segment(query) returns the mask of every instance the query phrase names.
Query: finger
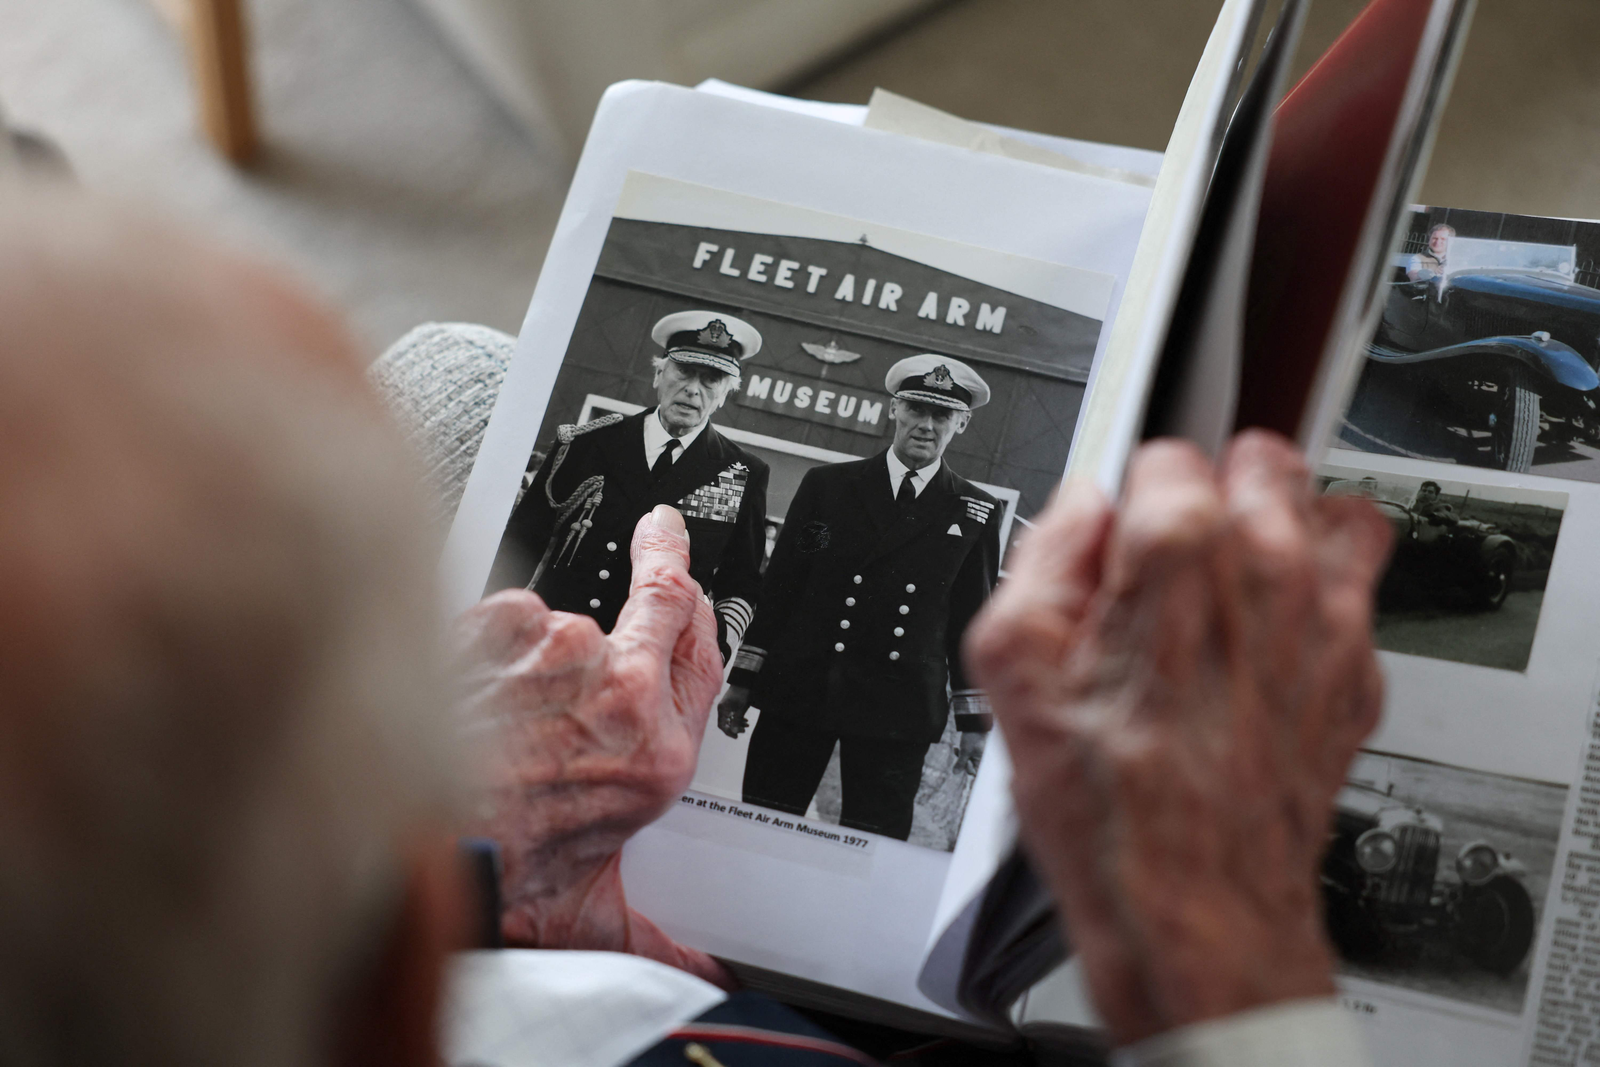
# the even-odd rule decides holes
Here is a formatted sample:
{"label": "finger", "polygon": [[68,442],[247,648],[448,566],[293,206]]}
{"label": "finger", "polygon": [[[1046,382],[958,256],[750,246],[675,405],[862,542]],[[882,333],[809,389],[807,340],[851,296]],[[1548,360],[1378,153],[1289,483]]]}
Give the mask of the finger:
{"label": "finger", "polygon": [[682,516],[668,505],[659,505],[638,521],[630,548],[633,570],[629,596],[611,633],[614,642],[639,647],[664,658],[670,654],[704,602],[698,585],[689,575],[689,540]]}
{"label": "finger", "polygon": [[735,991],[741,987],[738,979],[719,961],[705,953],[677,943],[662,931],[650,920],[630,907],[627,912],[627,928],[624,950],[631,954],[651,958],[692,974],[725,990]]}
{"label": "finger", "polygon": [[1168,696],[1136,701],[1128,706],[1149,714],[1193,708],[1195,702],[1170,698],[1216,681],[1200,675],[1216,657],[1206,658],[1206,649],[1219,637],[1218,588],[1226,588],[1226,561],[1219,552],[1227,526],[1223,499],[1210,464],[1196,448],[1183,442],[1159,441],[1141,447],[1130,466],[1123,505],[1108,538],[1106,572],[1098,615],[1089,625],[1091,660],[1100,685]]}
{"label": "finger", "polygon": [[[1323,573],[1322,612],[1330,665],[1329,698],[1319,712],[1324,721],[1308,722],[1306,732],[1331,735],[1338,772],[1361,741],[1376,727],[1383,703],[1383,678],[1373,646],[1374,588],[1384,564],[1392,534],[1388,523],[1368,501],[1354,498],[1329,498],[1317,503],[1324,525],[1320,556]],[[1313,748],[1319,738],[1308,736],[1304,744]]]}
{"label": "finger", "polygon": [[714,611],[705,597],[697,597],[691,617],[674,644],[670,670],[670,682],[675,696],[674,707],[686,722],[696,742],[696,752],[710,712],[723,681],[723,663],[717,643]]}
{"label": "finger", "polygon": [[450,628],[450,647],[455,661],[467,667],[500,662],[512,658],[528,645],[538,641],[548,621],[550,610],[539,596],[524,590],[503,590],[482,600],[459,615]]}
{"label": "finger", "polygon": [[1111,506],[1097,486],[1085,479],[1075,479],[1062,485],[1042,514],[1035,519],[1035,526],[1019,543],[1010,581],[1002,590],[1017,603],[1047,601],[1050,607],[1071,617],[1079,617],[1098,585],[1100,558],[1098,553],[1111,517]]}
{"label": "finger", "polygon": [[1250,615],[1264,626],[1267,633],[1281,633],[1295,625],[1294,619],[1302,618],[1314,598],[1313,503],[1309,472],[1302,457],[1287,440],[1261,430],[1242,434],[1230,445],[1221,473],[1226,502],[1241,548],[1240,563]]}
{"label": "finger", "polygon": [[[1239,435],[1230,446],[1220,473],[1232,527],[1237,584],[1225,593],[1237,605],[1233,613],[1246,661],[1269,699],[1254,709],[1300,707],[1311,679],[1306,673],[1309,657],[1316,658],[1321,637],[1315,615],[1320,593],[1318,553],[1319,531],[1313,521],[1313,496],[1309,471],[1298,451],[1284,438],[1260,430]],[[1258,723],[1241,723],[1242,736],[1265,743],[1267,731]],[[1258,754],[1265,755],[1271,747],[1257,747]]]}
{"label": "finger", "polygon": [[1018,669],[1055,668],[1076,630],[1100,580],[1103,545],[1111,522],[1111,507],[1097,487],[1085,480],[1066,483],[1018,546],[1007,576],[980,617],[969,628],[964,647],[967,663],[981,684],[999,684],[1008,676],[1016,681]]}
{"label": "finger", "polygon": [[1308,518],[1315,497],[1309,471],[1302,453],[1293,443],[1278,434],[1263,430],[1252,429],[1241,432],[1230,442],[1219,467],[1221,481],[1231,497],[1236,493],[1268,493],[1276,500],[1287,502],[1304,521]]}
{"label": "finger", "polygon": [[1111,530],[1106,551],[1106,590],[1113,596],[1136,588],[1169,566],[1209,552],[1221,529],[1225,512],[1214,470],[1201,452],[1187,441],[1158,440],[1140,447],[1130,463],[1121,510]]}
{"label": "finger", "polygon": [[1336,584],[1350,584],[1372,590],[1386,567],[1393,541],[1393,529],[1370,500],[1353,497],[1323,497],[1315,503],[1315,516],[1323,534],[1318,559],[1326,580]]}

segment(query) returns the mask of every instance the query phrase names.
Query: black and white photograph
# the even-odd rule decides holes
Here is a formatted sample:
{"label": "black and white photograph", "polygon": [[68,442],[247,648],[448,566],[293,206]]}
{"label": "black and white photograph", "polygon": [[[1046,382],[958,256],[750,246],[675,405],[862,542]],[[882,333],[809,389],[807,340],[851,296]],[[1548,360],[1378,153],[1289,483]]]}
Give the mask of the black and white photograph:
{"label": "black and white photograph", "polygon": [[1415,211],[1405,245],[1392,264],[1382,316],[1339,436],[1338,445],[1363,451],[1594,482],[1600,475],[1600,223],[1438,208]]}
{"label": "black and white photograph", "polygon": [[1513,671],[1525,671],[1532,651],[1567,501],[1563,493],[1326,467],[1319,477],[1324,494],[1361,496],[1373,500],[1395,533],[1391,558],[1378,590],[1374,635],[1379,649]]}
{"label": "black and white photograph", "polygon": [[[656,504],[673,504],[685,517],[691,541],[691,573],[712,600],[729,681],[712,716],[693,788],[698,792],[939,850],[952,850],[992,721],[985,696],[963,676],[960,639],[1003,573],[1006,550],[1060,480],[1109,300],[1110,278],[634,173],[611,226],[557,378],[485,593],[508,587],[532,588],[554,609],[591,615],[609,632],[630,588],[628,547],[636,521]],[[659,201],[670,221],[650,216]]]}
{"label": "black and white photograph", "polygon": [[1359,753],[1338,796],[1334,837],[1322,869],[1328,931],[1340,954],[1340,973],[1512,1013],[1521,1013],[1527,991],[1531,962],[1553,869],[1567,793],[1565,785],[1486,772],[1418,759],[1371,751]]}

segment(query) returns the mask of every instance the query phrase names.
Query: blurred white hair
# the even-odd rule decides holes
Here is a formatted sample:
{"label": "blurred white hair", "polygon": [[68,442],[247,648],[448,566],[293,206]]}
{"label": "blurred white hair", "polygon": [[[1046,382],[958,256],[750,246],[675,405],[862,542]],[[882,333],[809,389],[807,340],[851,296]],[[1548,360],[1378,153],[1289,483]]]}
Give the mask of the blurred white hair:
{"label": "blurred white hair", "polygon": [[353,350],[333,321],[275,275],[115,210],[78,199],[14,197],[0,217],[0,575],[0,1062],[10,1065],[303,1065],[327,1059],[335,1005],[375,953],[400,894],[398,849],[418,828],[453,816],[460,768],[438,700],[431,548],[414,498],[416,481],[363,382]]}

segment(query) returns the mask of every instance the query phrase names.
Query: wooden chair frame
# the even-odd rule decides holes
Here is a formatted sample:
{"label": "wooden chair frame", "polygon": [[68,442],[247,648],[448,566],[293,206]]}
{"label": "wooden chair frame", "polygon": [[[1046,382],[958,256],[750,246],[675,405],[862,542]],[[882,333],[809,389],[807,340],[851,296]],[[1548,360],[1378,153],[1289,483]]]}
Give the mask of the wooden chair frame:
{"label": "wooden chair frame", "polygon": [[242,0],[150,0],[157,9],[186,41],[197,98],[197,110],[202,131],[222,155],[236,164],[246,163],[254,156],[259,144],[254,104],[246,18]]}

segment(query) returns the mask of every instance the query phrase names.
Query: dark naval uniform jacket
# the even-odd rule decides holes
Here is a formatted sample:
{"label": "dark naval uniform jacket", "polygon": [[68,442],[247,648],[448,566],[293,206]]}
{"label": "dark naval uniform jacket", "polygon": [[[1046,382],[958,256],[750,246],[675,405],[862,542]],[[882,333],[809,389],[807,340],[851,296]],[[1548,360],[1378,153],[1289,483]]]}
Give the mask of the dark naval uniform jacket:
{"label": "dark naval uniform jacket", "polygon": [[[931,743],[942,736],[952,693],[971,692],[961,665],[960,639],[997,582],[1002,511],[997,500],[942,465],[904,516],[894,501],[885,452],[868,459],[813,468],[803,476],[767,570],[761,598],[729,681],[751,688],[751,704],[762,713],[841,734]],[[957,721],[958,728],[983,729],[987,724]]]}
{"label": "dark naval uniform jacket", "polygon": [[655,485],[645,458],[643,424],[653,408],[631,416],[609,415],[580,426],[562,426],[542,466],[513,513],[505,530],[490,587],[527,586],[542,561],[544,566],[534,589],[552,609],[593,616],[606,633],[612,629],[631,585],[630,542],[638,519],[660,503],[672,504],[683,514],[691,541],[690,574],[712,598],[718,618],[718,637],[726,659],[750,620],[761,584],[760,569],[765,547],[766,495],[770,470],[765,462],[707,426]]}

